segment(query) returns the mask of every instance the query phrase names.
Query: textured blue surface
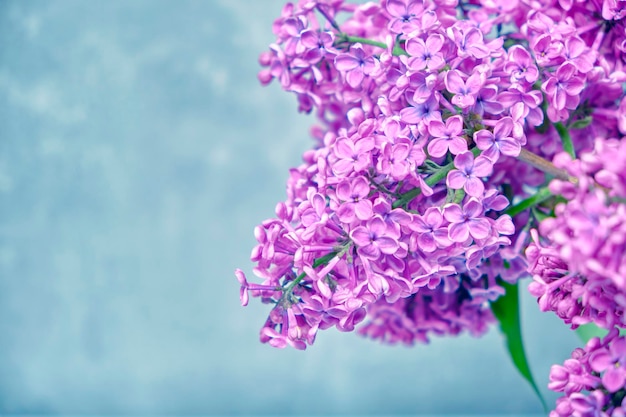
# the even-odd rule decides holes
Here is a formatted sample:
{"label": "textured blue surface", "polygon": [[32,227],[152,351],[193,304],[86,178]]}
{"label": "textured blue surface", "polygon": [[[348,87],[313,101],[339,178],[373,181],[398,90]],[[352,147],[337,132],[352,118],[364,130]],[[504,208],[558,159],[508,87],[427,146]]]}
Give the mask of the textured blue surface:
{"label": "textured blue surface", "polygon": [[[308,352],[278,351],[258,343],[258,331],[269,309],[255,301],[247,309],[240,308],[234,267],[252,270],[247,257],[254,243],[252,227],[272,215],[275,203],[283,198],[287,168],[299,163],[301,153],[309,144],[307,132],[312,120],[296,113],[295,99],[276,87],[263,88],[256,82],[257,56],[272,41],[271,22],[280,13],[281,1],[31,1],[1,0],[0,15],[0,414],[286,414],[511,414],[541,412],[531,390],[513,370],[496,330],[481,340],[466,337],[433,341],[432,345],[410,348],[382,346],[349,333],[323,332]],[[540,387],[545,387],[550,363],[562,362],[578,342],[554,317],[539,315],[533,301],[526,296],[524,321],[530,359]]]}

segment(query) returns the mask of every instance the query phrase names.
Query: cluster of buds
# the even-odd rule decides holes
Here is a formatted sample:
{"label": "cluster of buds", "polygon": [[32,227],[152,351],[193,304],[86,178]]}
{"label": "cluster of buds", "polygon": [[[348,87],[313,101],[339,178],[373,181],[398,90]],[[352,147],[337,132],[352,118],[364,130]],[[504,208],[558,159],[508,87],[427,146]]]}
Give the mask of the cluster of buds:
{"label": "cluster of buds", "polygon": [[578,348],[573,351],[571,358],[566,360],[562,365],[553,365],[550,372],[549,389],[565,394],[557,399],[556,408],[550,413],[550,417],[584,417],[588,416],[607,417],[626,417],[626,338],[619,335],[618,330],[614,327],[604,339],[592,338],[584,348]]}

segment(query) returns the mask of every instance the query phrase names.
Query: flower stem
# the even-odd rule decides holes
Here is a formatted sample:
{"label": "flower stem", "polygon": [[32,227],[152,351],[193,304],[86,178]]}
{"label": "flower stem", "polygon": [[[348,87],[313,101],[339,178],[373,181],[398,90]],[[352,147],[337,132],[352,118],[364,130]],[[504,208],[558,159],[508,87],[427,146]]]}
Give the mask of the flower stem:
{"label": "flower stem", "polygon": [[[341,28],[333,18],[329,14],[324,11],[322,7],[318,4],[316,8],[329,23],[338,33],[337,35],[339,43],[344,42],[353,43],[351,44],[358,43],[365,44],[379,47],[387,50],[387,45],[383,42],[375,41],[370,39],[359,37],[354,36],[350,36],[342,32]],[[391,53],[395,56],[405,55],[410,56],[407,52],[399,46],[395,45]]]}
{"label": "flower stem", "polygon": [[[375,41],[370,39],[354,36],[350,36],[342,33],[339,36],[341,40],[351,43],[358,43],[370,45],[379,47],[385,49],[388,47],[384,42]],[[392,52],[393,55],[396,56],[404,55],[409,56],[408,52],[407,52],[399,46],[395,45]]]}
{"label": "flower stem", "polygon": [[316,4],[316,8],[325,19],[330,23],[332,27],[340,33],[341,33],[341,30],[339,26],[334,19],[327,14],[323,9],[320,4]]}
{"label": "flower stem", "polygon": [[563,148],[572,158],[572,159],[576,159],[576,156],[571,137],[568,130],[562,123],[559,122],[554,124],[555,127],[561,139]]}
{"label": "flower stem", "polygon": [[[522,148],[518,157],[519,160],[555,177],[556,178],[576,184],[578,182],[577,178],[571,176],[564,170],[557,167],[549,161],[523,148]],[[507,214],[513,216],[544,201],[552,196],[547,187],[541,189],[533,196],[512,207],[507,210]],[[454,163],[452,162],[433,172],[425,181],[428,186],[432,187],[446,177],[449,172],[455,168]],[[422,192],[420,188],[414,188],[401,195],[392,205],[393,209],[405,206]],[[480,149],[474,148],[470,150],[476,158],[480,153]]]}
{"label": "flower stem", "polygon": [[547,186],[538,190],[536,194],[528,198],[523,200],[517,204],[510,207],[503,213],[507,214],[513,217],[528,209],[533,207],[545,201],[553,196],[548,187]]}
{"label": "flower stem", "polygon": [[555,177],[555,178],[574,183],[577,183],[577,179],[569,175],[565,170],[558,168],[553,164],[549,161],[523,148],[522,148],[518,157],[517,158],[521,161],[526,163],[538,169]]}
{"label": "flower stem", "polygon": [[[424,181],[427,185],[431,187],[435,185],[444,178],[446,177],[449,172],[455,168],[453,161],[435,171]],[[392,208],[397,208],[402,207],[409,203],[412,199],[416,197],[420,194],[421,190],[420,188],[415,188],[401,195],[401,197],[397,201],[393,203]],[[474,147],[471,151],[475,157],[480,153],[480,149]]]}
{"label": "flower stem", "polygon": [[[334,251],[314,260],[312,267],[314,268],[325,265],[333,259],[339,252]],[[293,288],[297,285],[306,277],[306,273],[303,272],[295,278],[287,287],[284,292],[283,298],[284,297],[292,292]]]}

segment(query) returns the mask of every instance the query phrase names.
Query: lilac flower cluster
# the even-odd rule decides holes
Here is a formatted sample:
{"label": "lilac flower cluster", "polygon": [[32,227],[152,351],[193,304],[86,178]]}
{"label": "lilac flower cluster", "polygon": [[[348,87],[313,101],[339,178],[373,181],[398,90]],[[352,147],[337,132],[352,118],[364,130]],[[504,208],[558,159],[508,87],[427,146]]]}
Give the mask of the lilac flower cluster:
{"label": "lilac flower cluster", "polygon": [[555,179],[550,186],[552,193],[561,195],[568,200],[555,206],[554,216],[543,220],[539,226],[539,233],[534,232],[534,241],[526,251],[530,266],[529,270],[533,275],[533,281],[529,287],[531,293],[537,297],[541,311],[553,311],[567,323],[575,327],[582,324],[593,323],[605,328],[626,327],[626,221],[626,140],[596,138],[594,151],[582,153],[579,159],[573,160],[565,153],[557,154],[555,164],[564,168],[578,180],[574,183]]}
{"label": "lilac flower cluster", "polygon": [[617,328],[626,328],[626,145],[626,71],[626,2],[615,0],[464,0],[383,0],[356,6],[340,0],[303,0],[286,5],[272,27],[277,39],[260,58],[259,80],[266,85],[276,79],[284,89],[296,95],[300,112],[315,113],[320,124],[312,129],[316,146],[303,154],[303,164],[289,172],[286,201],[276,205],[276,216],[255,228],[257,244],[251,255],[260,283],[249,283],[243,271],[236,270],[242,304],[247,305],[250,295],[274,306],[261,331],[261,341],[273,346],[303,349],[313,343],[319,330],[334,327],[391,343],[427,342],[432,335],[483,334],[495,319],[489,305],[506,292],[500,282],[516,283],[529,272],[534,278],[529,288],[543,311],[552,311],[574,328],[590,322],[612,331],[604,341],[593,340],[563,365],[552,368],[550,388],[565,393],[550,416],[626,416],[625,390],[626,340],[617,337]]}
{"label": "lilac flower cluster", "polygon": [[[304,155],[305,164],[292,171],[288,184],[288,200],[277,207],[277,217],[263,223],[256,231],[258,243],[251,258],[258,263],[254,273],[264,280],[260,285],[249,284],[241,271],[237,272],[244,292],[276,304],[262,332],[262,339],[276,346],[292,345],[301,349],[313,342],[317,330],[335,326],[341,330],[351,330],[369,314],[372,321],[361,332],[374,335],[382,311],[388,307],[420,324],[404,329],[413,336],[384,337],[389,341],[427,340],[426,333],[456,334],[465,329],[479,335],[493,319],[488,304],[504,292],[495,279],[502,274],[515,281],[522,270],[500,273],[510,265],[498,251],[511,243],[508,237],[516,231],[510,217],[499,213],[510,204],[502,194],[502,179],[485,182],[499,160],[516,158],[526,141],[523,126],[526,111],[534,125],[542,123],[541,94],[528,82],[510,81],[512,55],[503,50],[503,38],[486,39],[491,26],[470,19],[457,20],[457,3],[387,2],[356,7],[337,2],[310,2],[287,5],[274,27],[278,40],[260,60],[268,68],[259,74],[263,83],[277,77],[284,89],[297,93],[301,111],[316,109],[326,128],[318,129],[318,146]],[[498,94],[513,88],[515,94],[526,93],[533,101],[513,112],[499,103]],[[348,10],[354,15],[340,27],[334,21],[335,14]]]}
{"label": "lilac flower cluster", "polygon": [[[619,19],[599,18],[581,28],[581,15],[599,4],[520,4],[513,7],[488,0],[478,5],[459,3],[455,0],[389,0],[357,6],[338,0],[302,0],[296,4],[287,3],[273,28],[278,40],[261,57],[260,79],[265,85],[276,78],[284,89],[297,95],[300,111],[315,112],[322,125],[313,130],[318,146],[304,154],[304,164],[290,172],[287,201],[278,205],[275,218],[266,221],[255,230],[258,243],[252,255],[261,284],[250,284],[241,270],[236,271],[242,290],[242,302],[247,303],[248,292],[275,305],[263,329],[261,339],[273,345],[303,348],[312,343],[318,330],[334,326],[347,332],[369,317],[361,333],[392,342],[427,341],[427,334],[456,334],[465,329],[480,335],[492,319],[488,304],[503,292],[496,278],[515,282],[523,275],[526,266],[520,250],[528,233],[522,229],[528,218],[526,213],[514,219],[502,214],[510,199],[528,197],[546,178],[529,156],[544,161],[562,150],[559,121],[574,127],[569,140],[580,150],[591,149],[590,135],[616,135],[626,124],[620,82],[624,80],[621,54],[607,54],[624,41]],[[340,13],[350,14],[341,26],[335,19]],[[558,22],[558,9],[568,17]]]}
{"label": "lilac flower cluster", "polygon": [[[275,79],[297,97],[300,111],[314,112],[321,124],[312,130],[317,144],[303,155],[304,164],[290,171],[286,202],[277,204],[276,215],[254,230],[258,243],[251,256],[261,283],[249,283],[242,270],[236,270],[243,305],[251,294],[274,306],[261,332],[261,340],[276,347],[294,346],[300,350],[313,343],[318,330],[334,327],[391,343],[427,342],[431,335],[483,334],[494,319],[489,305],[504,293],[499,280],[516,283],[528,270],[533,276],[530,292],[538,298],[540,309],[553,311],[572,327],[591,322],[607,329],[626,326],[626,100],[623,93],[626,27],[620,2],[614,1],[384,0],[359,6],[344,4],[343,0],[303,0],[287,4],[272,28],[278,39],[259,60],[264,69],[258,75],[264,85]],[[590,364],[580,365],[553,415],[620,415],[623,381],[602,364],[601,348],[620,356],[622,342],[596,342]],[[557,370],[550,388],[560,390]],[[513,200],[513,219],[505,211]],[[337,23],[339,14],[349,14],[341,25]],[[583,376],[581,365],[593,369]],[[587,397],[579,392],[584,389],[594,391]],[[535,192],[553,177],[549,187]]]}
{"label": "lilac flower cluster", "polygon": [[592,338],[584,348],[578,348],[573,351],[571,358],[566,360],[562,365],[553,365],[550,372],[549,388],[557,392],[561,392],[565,395],[557,399],[556,408],[550,413],[550,417],[626,417],[626,337],[620,336],[618,330],[614,327],[604,339]]}

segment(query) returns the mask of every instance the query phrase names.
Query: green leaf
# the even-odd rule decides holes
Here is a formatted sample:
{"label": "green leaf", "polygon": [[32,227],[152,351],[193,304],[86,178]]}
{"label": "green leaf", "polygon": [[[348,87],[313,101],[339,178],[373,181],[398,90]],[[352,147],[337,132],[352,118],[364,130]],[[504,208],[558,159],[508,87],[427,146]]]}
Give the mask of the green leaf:
{"label": "green leaf", "polygon": [[591,338],[596,337],[603,338],[608,332],[607,330],[599,327],[592,323],[581,325],[575,330],[580,339],[586,344]]}
{"label": "green leaf", "polygon": [[545,411],[548,411],[546,403],[537,385],[534,380],[525,354],[521,331],[519,305],[519,293],[517,284],[510,284],[501,281],[499,284],[505,288],[505,294],[490,304],[495,317],[499,320],[501,330],[505,338],[507,348],[514,364],[520,373],[528,382],[537,395],[543,406]]}
{"label": "green leaf", "polygon": [[554,128],[555,127],[560,137],[562,142],[563,150],[569,154],[573,158],[571,159],[576,159],[576,154],[573,145],[571,137],[568,130],[562,123],[559,122],[554,124]]}
{"label": "green leaf", "polygon": [[[608,334],[608,330],[599,327],[593,323],[589,323],[587,324],[581,325],[575,330],[580,339],[586,344],[591,338],[595,337],[604,338]],[[620,335],[626,334],[626,329],[620,329]]]}
{"label": "green leaf", "polygon": [[539,222],[540,222],[550,217],[555,217],[549,213],[545,213],[541,211],[536,209],[536,207],[531,208],[531,212],[534,218]]}
{"label": "green leaf", "polygon": [[534,195],[522,201],[515,205],[508,208],[504,213],[509,215],[513,217],[522,212],[539,204],[540,204],[553,196],[548,187],[543,187],[537,191]]}
{"label": "green leaf", "polygon": [[592,121],[592,116],[588,116],[584,118],[576,121],[571,125],[572,130],[573,129],[581,129],[586,127],[590,125]]}

